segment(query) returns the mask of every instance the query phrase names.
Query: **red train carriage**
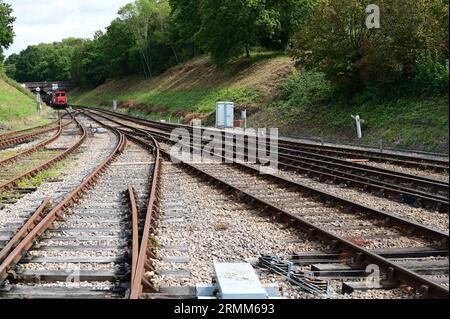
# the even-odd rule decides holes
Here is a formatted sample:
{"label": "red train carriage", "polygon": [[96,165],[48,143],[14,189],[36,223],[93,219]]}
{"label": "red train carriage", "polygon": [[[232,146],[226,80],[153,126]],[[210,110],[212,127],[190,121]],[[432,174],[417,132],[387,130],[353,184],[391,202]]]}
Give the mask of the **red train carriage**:
{"label": "red train carriage", "polygon": [[54,108],[59,109],[65,109],[68,105],[68,101],[67,92],[61,91],[57,91],[52,94],[51,102],[51,106]]}

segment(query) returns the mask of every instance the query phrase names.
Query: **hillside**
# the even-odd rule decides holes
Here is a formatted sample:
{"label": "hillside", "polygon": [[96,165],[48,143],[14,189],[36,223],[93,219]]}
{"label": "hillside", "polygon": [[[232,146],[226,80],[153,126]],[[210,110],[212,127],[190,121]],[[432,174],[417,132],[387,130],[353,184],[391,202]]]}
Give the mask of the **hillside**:
{"label": "hillside", "polygon": [[44,106],[44,110],[40,116],[36,114],[36,104],[31,94],[28,94],[19,87],[18,84],[4,76],[0,76],[0,132],[5,130],[20,129],[32,126],[42,125],[50,121],[46,119],[49,109]]}
{"label": "hillside", "polygon": [[[113,99],[118,99],[121,110],[155,119],[164,119],[187,122],[196,117],[204,119],[208,125],[213,123],[215,102],[219,100],[230,100],[236,102],[238,109],[245,108],[251,112],[249,122],[252,127],[278,127],[282,134],[372,145],[378,145],[381,139],[386,146],[406,148],[429,151],[448,152],[448,95],[428,96],[411,96],[407,95],[386,99],[375,98],[355,99],[339,99],[329,98],[325,101],[314,100],[319,92],[329,84],[307,82],[305,90],[311,90],[305,94],[310,103],[289,104],[280,98],[280,86],[293,76],[294,66],[290,58],[286,56],[266,53],[232,63],[228,68],[218,69],[208,57],[201,57],[171,69],[160,76],[150,80],[134,77],[111,81],[91,91],[73,91],[71,103],[80,105],[101,106],[110,106]],[[364,137],[360,141],[356,139],[355,124],[349,115],[358,114],[366,121],[364,125]]]}
{"label": "hillside", "polygon": [[110,106],[113,99],[120,100],[119,107],[140,110],[147,114],[154,113],[164,117],[183,117],[186,122],[193,117],[206,117],[214,112],[215,102],[219,100],[231,100],[236,102],[239,107],[255,109],[264,103],[266,99],[274,94],[278,85],[293,72],[293,63],[289,57],[276,54],[265,53],[256,55],[252,58],[238,61],[223,69],[217,68],[212,60],[204,56],[170,69],[160,76],[150,80],[145,80],[139,77],[131,77],[110,81],[92,91],[86,92],[76,91],[72,93],[71,103],[83,105]]}

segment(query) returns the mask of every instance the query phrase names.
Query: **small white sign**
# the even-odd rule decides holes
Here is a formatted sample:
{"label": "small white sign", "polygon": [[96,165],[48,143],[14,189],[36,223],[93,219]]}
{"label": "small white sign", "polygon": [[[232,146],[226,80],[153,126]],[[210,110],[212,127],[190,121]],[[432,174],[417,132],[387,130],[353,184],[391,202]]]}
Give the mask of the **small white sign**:
{"label": "small white sign", "polygon": [[52,84],[52,89],[53,91],[57,91],[59,89],[59,85],[56,83],[57,84]]}

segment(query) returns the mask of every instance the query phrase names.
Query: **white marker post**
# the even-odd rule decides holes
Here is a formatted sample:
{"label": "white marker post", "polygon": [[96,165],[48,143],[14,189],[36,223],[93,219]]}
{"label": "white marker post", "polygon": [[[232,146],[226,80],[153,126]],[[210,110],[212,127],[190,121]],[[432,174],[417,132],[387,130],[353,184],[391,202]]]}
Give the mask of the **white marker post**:
{"label": "white marker post", "polygon": [[36,90],[37,94],[36,92],[36,99],[37,111],[39,115],[40,113],[42,108],[41,103],[40,91],[41,91],[40,87],[37,87]]}
{"label": "white marker post", "polygon": [[361,139],[362,137],[362,125],[360,124],[364,123],[364,120],[361,119],[359,115],[353,116],[355,115],[351,115],[352,118],[356,121],[357,133],[358,139]]}
{"label": "white marker post", "polygon": [[247,128],[247,110],[243,110],[242,112],[241,110],[241,119],[244,120],[244,130],[248,129]]}

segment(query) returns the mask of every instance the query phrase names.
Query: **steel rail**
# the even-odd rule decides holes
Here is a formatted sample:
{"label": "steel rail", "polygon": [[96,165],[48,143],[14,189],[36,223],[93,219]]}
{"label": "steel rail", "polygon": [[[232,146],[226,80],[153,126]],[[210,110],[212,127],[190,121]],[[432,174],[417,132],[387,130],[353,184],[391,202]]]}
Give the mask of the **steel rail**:
{"label": "steel rail", "polygon": [[58,129],[58,127],[51,127],[46,129],[25,135],[14,137],[0,141],[0,150],[1,150],[6,147],[11,145],[15,145],[33,138],[47,133]]}
{"label": "steel rail", "polygon": [[40,126],[30,128],[16,131],[11,131],[0,135],[0,141],[3,141],[10,138],[11,136],[19,134],[26,133],[37,130],[42,129],[49,126],[52,126],[58,122],[59,121],[53,121],[53,122]]}
{"label": "steel rail", "polygon": [[7,190],[15,186],[20,181],[24,179],[35,175],[40,172],[49,168],[50,167],[66,158],[77,149],[78,149],[85,140],[87,138],[87,134],[86,130],[76,118],[75,121],[77,125],[81,130],[82,135],[80,139],[69,148],[62,153],[54,157],[45,163],[40,165],[17,177],[0,185],[0,192]]}
{"label": "steel rail", "polygon": [[[149,255],[148,246],[150,236],[153,232],[152,225],[154,222],[157,215],[157,209],[159,197],[159,191],[161,171],[161,158],[159,145],[155,138],[150,136],[154,150],[155,162],[153,170],[152,182],[150,190],[150,197],[148,203],[144,226],[144,228],[140,245],[138,262],[134,278],[132,278],[131,299],[139,299],[140,295],[142,294],[144,282],[145,266]],[[136,138],[128,136],[132,139],[138,142]]]}
{"label": "steel rail", "polygon": [[[81,197],[86,193],[88,189],[92,187],[97,179],[104,173],[109,166],[123,150],[126,144],[126,139],[124,135],[116,130],[112,131],[118,136],[118,142],[114,150],[90,175],[83,179],[82,183],[79,185],[55,207],[31,230],[26,237],[22,239],[12,252],[10,252],[0,266],[0,288],[8,276],[8,272],[20,261],[25,254],[34,244],[34,242],[40,238],[44,232],[48,230],[53,223],[60,215],[63,211],[71,206]],[[84,133],[86,131],[83,126]]]}
{"label": "steel rail", "polygon": [[[413,233],[441,243],[448,249],[449,239],[449,234],[404,218],[398,216],[391,213],[372,208],[361,204],[356,203],[346,199],[302,184],[297,182],[277,175],[265,174],[260,177],[268,179],[282,186],[305,194],[312,197],[315,196],[322,202],[326,203],[328,202],[335,206],[341,206],[344,211],[351,212],[356,212],[364,214],[367,218],[383,220],[388,224],[398,227],[409,233]],[[232,158],[228,158],[223,155],[218,157],[219,160],[226,160],[229,164],[241,169],[245,169],[255,175],[261,175],[259,170],[247,164],[236,162]],[[175,143],[165,136],[154,134],[153,136],[157,139],[163,140],[166,143]],[[185,145],[192,150],[196,147],[191,145]]]}
{"label": "steel rail", "polygon": [[[266,213],[279,220],[286,222],[292,227],[300,228],[306,231],[311,239],[319,239],[331,245],[333,250],[338,251],[342,254],[353,256],[356,262],[365,266],[374,264],[379,266],[381,271],[387,274],[390,280],[397,280],[418,289],[425,297],[430,298],[448,299],[449,295],[449,290],[421,276],[378,255],[347,240],[331,233],[293,214],[239,188],[230,184],[225,181],[202,170],[186,162],[182,159],[178,159],[181,164],[190,171],[199,174],[209,180],[220,186],[228,192],[234,193],[242,201],[253,206],[259,207]],[[163,157],[170,158],[174,156],[163,150],[161,150]]]}
{"label": "steel rail", "polygon": [[[391,280],[395,279],[419,289],[426,296],[441,298],[448,298],[448,290],[433,282],[403,267],[399,266],[380,256],[351,242],[329,232],[262,199],[252,195],[218,178],[207,173],[196,167],[189,164],[181,159],[179,159],[183,166],[187,167],[191,171],[195,171],[219,184],[229,191],[230,190],[239,195],[239,198],[248,204],[252,204],[262,208],[265,212],[270,214],[275,218],[281,219],[289,222],[292,226],[296,226],[306,230],[311,237],[320,239],[328,243],[332,243],[333,249],[339,251],[343,254],[349,254],[354,257],[357,262],[364,265],[375,264],[379,265],[382,270],[389,275]],[[448,245],[448,234],[443,233],[408,220],[363,206],[305,186],[291,181],[272,176],[274,178],[282,184],[288,184],[306,192],[309,196],[314,195],[320,195],[322,201],[331,201],[332,205],[342,205],[342,209],[349,209],[353,211],[362,211],[370,216],[376,212],[377,218],[384,214],[386,222],[396,222],[398,226],[403,224],[403,229],[410,231],[416,232],[421,230],[426,233],[428,238],[440,240],[442,245]],[[160,150],[164,157],[171,158],[171,154],[163,150]],[[247,169],[257,171],[253,167],[241,164],[238,164]],[[163,138],[166,142],[168,138]],[[141,130],[136,129],[137,133]],[[190,145],[191,149],[194,147]]]}
{"label": "steel rail", "polygon": [[[337,146],[316,145],[307,143],[288,141],[280,137],[279,141],[280,145],[293,145],[299,148],[303,148],[314,147],[314,151],[320,151],[327,152],[331,155],[339,154],[346,157],[355,155],[356,156],[363,156],[374,161],[383,163],[387,162],[410,167],[418,167],[440,172],[448,172],[449,167],[449,163],[448,159],[443,160],[407,155],[379,152],[372,150],[356,149],[347,147]],[[89,108],[101,112],[117,116],[125,119],[129,119],[133,121],[137,121],[143,125],[147,125],[161,127],[168,129],[172,129],[180,127],[185,128],[191,131],[192,127],[187,125],[168,123],[162,123],[154,121],[146,120],[123,114],[98,108]],[[202,128],[202,130],[221,132],[223,134],[226,132],[213,128]],[[74,106],[80,108],[87,108],[83,106]]]}
{"label": "steel rail", "polygon": [[[148,244],[152,229],[152,225],[155,220],[157,213],[159,185],[160,184],[161,166],[160,162],[161,160],[159,144],[151,135],[147,134],[146,135],[151,141],[151,145],[133,136],[122,132],[131,140],[153,150],[155,158],[155,163],[152,174],[152,181],[145,219],[142,236],[140,242],[137,262],[132,271],[131,284],[130,299],[139,299],[142,293],[145,280],[144,276],[145,272],[145,268],[149,253],[148,248]],[[91,115],[89,111],[85,111],[84,114],[97,123],[107,128],[112,129],[112,127],[102,122]],[[133,251],[136,244],[134,234],[133,236]],[[122,131],[119,128],[118,131]]]}
{"label": "steel rail", "polygon": [[[309,163],[302,162],[302,166],[289,164],[292,162],[297,163],[301,161],[296,157],[289,157],[283,155],[278,158],[280,160],[279,166],[287,170],[296,171],[302,171],[311,176],[317,176],[322,179],[327,179],[337,183],[344,182],[351,186],[358,186],[369,192],[376,191],[379,196],[408,204],[417,207],[423,207],[440,212],[449,213],[449,203],[448,198],[413,189],[409,187],[398,186],[392,183],[371,179],[363,174],[369,171],[365,166],[362,172],[363,176],[352,173],[349,173],[314,164],[314,159]],[[426,183],[431,187],[440,187],[448,191],[448,184],[445,188],[443,182],[433,181],[433,183],[412,176],[408,180],[414,182],[418,181],[422,183]],[[120,122],[104,115],[95,113],[99,116],[119,125],[132,129],[136,128]],[[170,136],[170,134],[148,128],[139,130],[152,134]],[[238,152],[234,145],[233,150],[235,155],[240,155],[245,156],[245,153]],[[248,151],[258,151],[255,149],[246,147]],[[191,141],[199,141],[199,139],[194,137]],[[225,155],[225,150],[222,149],[222,155]],[[397,174],[391,174],[395,179]],[[201,143],[207,143],[203,139]],[[320,160],[321,163],[329,164]]]}
{"label": "steel rail", "polygon": [[4,247],[0,252],[0,263],[6,258],[11,251],[23,238],[27,236],[36,225],[41,221],[44,216],[45,210],[48,206],[52,198],[48,197],[43,202],[27,221],[14,236],[10,240]]}
{"label": "steel rail", "polygon": [[131,274],[131,278],[134,278],[135,276],[139,254],[139,229],[138,225],[139,221],[137,202],[136,195],[132,185],[130,183],[128,186],[128,194],[130,202],[132,226],[132,255]]}
{"label": "steel rail", "polygon": [[[321,160],[316,160],[309,158],[305,158],[290,156],[283,154],[278,156],[279,166],[287,170],[307,173],[308,175],[317,176],[322,179],[332,180],[335,184],[343,182],[347,183],[351,186],[358,186],[370,192],[376,191],[379,196],[392,199],[401,202],[417,207],[424,207],[433,210],[445,213],[449,213],[449,202],[448,197],[433,194],[422,190],[396,184],[392,181],[386,181],[379,179],[383,175],[388,178],[396,179],[398,178],[405,183],[416,183],[422,185],[426,185],[431,189],[437,189],[448,193],[448,184],[438,181],[428,181],[413,177],[405,178],[394,173],[389,174],[363,167],[358,168],[347,165],[332,163]],[[352,170],[351,173],[334,168],[330,168],[330,165],[340,166]],[[233,146],[234,154],[244,156],[246,155],[245,151],[240,153],[235,146]],[[379,178],[372,178],[365,176],[369,173]],[[257,151],[257,149],[246,147],[247,151]],[[164,134],[162,133],[153,131],[154,134]],[[192,141],[200,141],[193,137]],[[226,151],[222,149],[222,155]],[[250,155],[249,159],[254,159]],[[202,143],[208,143],[203,140]],[[166,136],[170,136],[168,132]]]}
{"label": "steel rail", "polygon": [[[348,167],[354,167],[365,172],[366,174],[378,177],[383,174],[388,178],[394,178],[408,182],[424,186],[435,187],[448,193],[448,183],[404,173],[394,171],[386,169],[359,164],[350,162],[341,158],[313,153],[306,151],[279,146],[278,148],[286,157],[295,158],[292,154],[296,155],[300,154],[305,156],[309,161],[311,156],[318,160],[322,159],[324,162],[328,161],[338,163]],[[138,123],[142,125],[149,126],[149,123],[139,119],[126,115],[116,113],[105,110],[97,110],[101,113],[104,113]],[[178,125],[165,123],[151,122],[154,127],[162,127],[161,129],[167,132],[171,129],[178,127]],[[203,131],[219,132],[223,133],[223,132],[215,129],[207,128],[202,128]],[[188,126],[181,126],[179,127],[187,128],[192,134],[192,127]],[[284,144],[279,139],[279,143]],[[227,133],[225,132],[225,137]]]}
{"label": "steel rail", "polygon": [[30,155],[43,148],[47,145],[51,143],[61,136],[61,135],[63,131],[63,127],[65,127],[73,123],[73,120],[63,125],[61,125],[61,121],[60,121],[58,130],[56,134],[48,139],[31,148],[24,151],[13,156],[0,161],[0,166],[2,166],[13,162],[18,160],[20,158]]}

